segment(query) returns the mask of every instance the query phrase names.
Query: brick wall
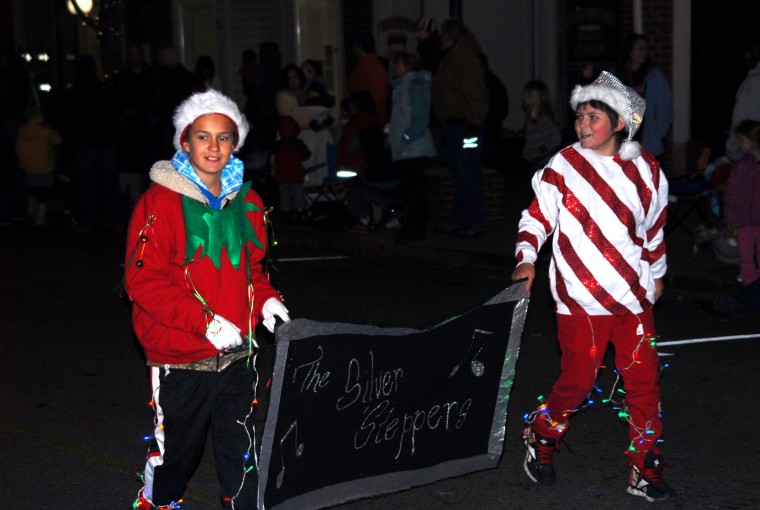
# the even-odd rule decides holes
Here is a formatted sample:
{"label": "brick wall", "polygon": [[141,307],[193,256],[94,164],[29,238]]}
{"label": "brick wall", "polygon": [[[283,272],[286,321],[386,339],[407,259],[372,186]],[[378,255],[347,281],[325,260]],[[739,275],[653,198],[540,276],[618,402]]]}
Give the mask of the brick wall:
{"label": "brick wall", "polygon": [[[444,225],[449,223],[453,198],[453,187],[448,168],[441,167],[428,169],[426,173],[426,180],[428,196],[429,221],[431,225]],[[492,169],[484,169],[484,179],[486,210],[486,225],[505,218],[504,195],[504,177],[499,171]]]}

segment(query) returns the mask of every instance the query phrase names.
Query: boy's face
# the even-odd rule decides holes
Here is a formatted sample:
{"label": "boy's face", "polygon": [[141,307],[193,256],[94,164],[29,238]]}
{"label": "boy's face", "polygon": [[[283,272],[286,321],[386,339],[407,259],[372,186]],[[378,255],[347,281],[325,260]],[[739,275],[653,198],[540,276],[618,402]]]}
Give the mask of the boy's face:
{"label": "boy's face", "polygon": [[602,110],[594,108],[587,103],[578,107],[576,112],[575,131],[582,147],[586,149],[590,149],[601,155],[609,156],[613,156],[619,152],[619,142],[615,136],[615,133],[624,129],[625,125],[623,119],[619,117],[617,125],[613,129],[609,115]]}
{"label": "boy's face", "polygon": [[234,124],[228,117],[220,114],[208,114],[197,118],[193,123],[185,140],[182,141],[182,147],[188,154],[189,162],[206,185],[219,183],[221,179],[221,172],[228,163],[233,152]]}

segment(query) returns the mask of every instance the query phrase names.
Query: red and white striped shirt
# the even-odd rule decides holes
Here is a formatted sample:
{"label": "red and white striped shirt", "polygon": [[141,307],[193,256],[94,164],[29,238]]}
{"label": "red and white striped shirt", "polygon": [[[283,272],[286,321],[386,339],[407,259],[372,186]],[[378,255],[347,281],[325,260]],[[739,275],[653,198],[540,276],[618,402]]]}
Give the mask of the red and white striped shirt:
{"label": "red and white striped shirt", "polygon": [[561,151],[551,159],[545,168],[534,175],[532,185],[535,195],[528,209],[524,210],[521,217],[515,254],[518,262],[535,263],[539,250],[552,233],[552,256],[550,266],[550,282],[558,313],[577,315],[616,315],[637,314],[652,307],[655,299],[654,279],[663,277],[666,271],[666,247],[664,236],[668,198],[668,184],[659,164],[650,152],[642,148],[642,154],[631,161],[622,161],[619,156],[602,156],[575,143]]}

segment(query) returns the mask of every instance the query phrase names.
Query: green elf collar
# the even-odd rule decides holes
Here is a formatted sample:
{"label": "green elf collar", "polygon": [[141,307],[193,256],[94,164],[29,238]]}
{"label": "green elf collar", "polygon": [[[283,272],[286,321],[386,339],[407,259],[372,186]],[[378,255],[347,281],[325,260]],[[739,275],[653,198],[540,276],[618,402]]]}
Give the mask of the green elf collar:
{"label": "green elf collar", "polygon": [[227,257],[236,270],[239,269],[242,249],[248,241],[263,250],[263,246],[257,237],[253,227],[246,214],[250,212],[261,211],[256,205],[244,200],[251,186],[251,182],[245,182],[232,201],[227,206],[220,210],[214,210],[203,204],[186,196],[182,196],[182,205],[187,239],[186,244],[186,260],[192,260],[201,246],[201,252],[198,259],[208,256],[217,269],[221,268],[222,247],[226,248]]}

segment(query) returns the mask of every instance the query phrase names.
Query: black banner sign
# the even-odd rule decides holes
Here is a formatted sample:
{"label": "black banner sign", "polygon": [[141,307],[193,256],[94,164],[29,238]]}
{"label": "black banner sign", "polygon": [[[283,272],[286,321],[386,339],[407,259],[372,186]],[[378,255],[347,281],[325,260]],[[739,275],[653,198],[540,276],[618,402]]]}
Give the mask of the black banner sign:
{"label": "black banner sign", "polygon": [[496,467],[502,452],[507,407],[529,297],[522,283],[513,285],[479,307],[428,330],[418,330],[296,320],[277,329],[277,349],[270,402],[259,465],[259,508],[298,509],[320,508],[363,497],[400,490],[444,478]]}

